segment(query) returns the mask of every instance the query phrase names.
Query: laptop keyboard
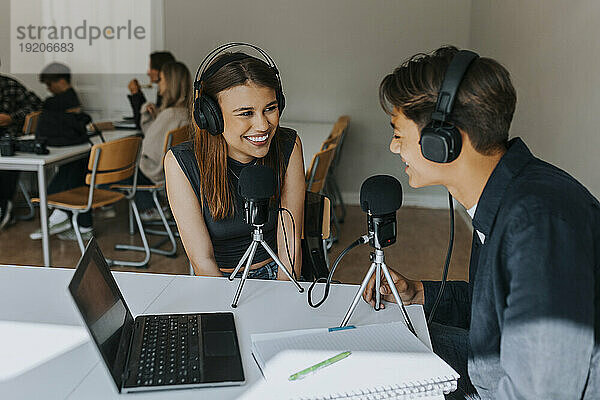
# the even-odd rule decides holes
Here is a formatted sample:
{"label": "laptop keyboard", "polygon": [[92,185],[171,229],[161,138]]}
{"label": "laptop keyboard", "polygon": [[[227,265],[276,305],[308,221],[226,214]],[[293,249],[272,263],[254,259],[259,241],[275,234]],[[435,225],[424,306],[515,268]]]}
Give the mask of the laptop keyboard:
{"label": "laptop keyboard", "polygon": [[136,381],[137,385],[144,386],[154,386],[180,384],[192,384],[200,382],[200,347],[198,323],[198,315],[167,315],[163,316],[146,316]]}

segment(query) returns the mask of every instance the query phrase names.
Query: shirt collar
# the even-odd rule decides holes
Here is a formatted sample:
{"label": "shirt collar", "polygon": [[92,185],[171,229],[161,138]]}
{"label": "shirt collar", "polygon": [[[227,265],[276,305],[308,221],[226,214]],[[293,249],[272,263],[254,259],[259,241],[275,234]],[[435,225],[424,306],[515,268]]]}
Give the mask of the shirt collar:
{"label": "shirt collar", "polygon": [[[477,204],[474,205],[474,206],[467,210],[466,210],[469,215],[473,221],[473,219],[477,209]],[[484,244],[485,242],[485,235],[481,232],[479,230],[475,229],[475,230],[477,233],[480,240],[481,244]]]}
{"label": "shirt collar", "polygon": [[470,217],[473,219],[477,208],[477,204],[474,205],[474,206],[469,209],[466,210]]}
{"label": "shirt collar", "polygon": [[512,181],[521,171],[534,157],[526,145],[521,139],[517,137],[509,141],[507,151],[500,160],[489,178],[479,199],[473,220],[473,227],[487,236],[489,235],[506,189],[510,185]]}

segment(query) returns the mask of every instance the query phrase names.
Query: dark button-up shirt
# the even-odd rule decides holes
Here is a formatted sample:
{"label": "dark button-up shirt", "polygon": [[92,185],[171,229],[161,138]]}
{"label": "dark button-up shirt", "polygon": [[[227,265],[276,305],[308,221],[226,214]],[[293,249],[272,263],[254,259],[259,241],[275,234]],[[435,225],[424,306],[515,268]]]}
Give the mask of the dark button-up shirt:
{"label": "dark button-up shirt", "polygon": [[[485,235],[485,244],[474,234],[468,282],[448,282],[442,302],[436,314],[446,323],[469,329],[469,377],[482,398],[507,399],[600,399],[600,204],[582,185],[565,172],[533,156],[522,140],[517,138],[510,141],[508,150],[492,173],[479,200],[472,226]],[[424,282],[426,313],[430,310],[439,286],[438,282]]]}
{"label": "dark button-up shirt", "polygon": [[12,119],[12,123],[4,129],[13,135],[18,135],[22,128],[26,115],[41,108],[42,103],[38,96],[28,90],[16,80],[7,76],[0,75],[0,113],[5,113],[10,115]]}

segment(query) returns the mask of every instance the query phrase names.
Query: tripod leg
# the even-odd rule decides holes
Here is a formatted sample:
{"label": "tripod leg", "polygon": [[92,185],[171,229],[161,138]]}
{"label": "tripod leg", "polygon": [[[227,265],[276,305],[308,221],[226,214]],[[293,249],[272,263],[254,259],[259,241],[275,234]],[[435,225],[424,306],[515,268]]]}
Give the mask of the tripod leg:
{"label": "tripod leg", "polygon": [[288,270],[279,259],[277,256],[264,240],[260,242],[267,252],[268,253],[287,276],[295,285],[298,289],[301,294],[304,290],[304,288],[296,281]]}
{"label": "tripod leg", "polygon": [[233,280],[241,268],[247,260],[247,256],[248,257],[253,246],[254,241],[247,249],[234,270],[230,275],[228,278],[230,281],[234,281]]}
{"label": "tripod leg", "polygon": [[381,308],[381,294],[379,289],[381,286],[381,264],[377,263],[376,264],[376,268],[375,273],[376,281],[375,288],[377,289],[375,295],[375,308],[374,306],[375,311],[379,311]]}
{"label": "tripod leg", "polygon": [[416,332],[408,314],[401,299],[397,290],[394,284],[386,265],[382,263],[382,268],[386,279],[389,285],[395,299],[402,313],[405,322],[410,331],[416,336]]}
{"label": "tripod leg", "polygon": [[354,298],[352,303],[345,316],[339,327],[345,327],[347,324],[353,312],[357,305],[359,300],[376,268],[376,264],[372,262],[371,266],[362,282],[360,287]]}
{"label": "tripod leg", "polygon": [[252,261],[254,257],[256,249],[258,245],[258,242],[253,242],[250,248],[251,248],[250,254],[248,259],[246,263],[245,269],[242,276],[232,303],[232,308],[236,308],[242,290],[251,266],[252,265]]}

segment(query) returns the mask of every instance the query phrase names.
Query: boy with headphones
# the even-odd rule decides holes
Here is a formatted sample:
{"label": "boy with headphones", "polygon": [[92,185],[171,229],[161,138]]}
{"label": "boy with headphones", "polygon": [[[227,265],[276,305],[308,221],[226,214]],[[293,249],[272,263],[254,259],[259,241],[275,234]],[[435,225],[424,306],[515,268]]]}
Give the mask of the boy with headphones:
{"label": "boy with headphones", "polygon": [[[380,102],[388,113],[394,130],[389,150],[402,156],[411,187],[442,185],[466,208],[472,219],[474,231],[468,282],[452,281],[447,283],[433,321],[429,327],[434,351],[460,372],[459,388],[450,398],[537,399],[600,399],[600,203],[578,182],[565,172],[535,157],[520,138],[508,139],[508,132],[515,108],[516,94],[507,70],[494,60],[452,47],[443,47],[430,54],[415,55],[383,79],[380,88]],[[431,313],[441,282],[413,281],[390,269],[396,287],[405,304],[423,304],[426,314]],[[362,297],[374,306],[374,290],[380,290],[386,300],[394,302],[389,286],[376,287],[372,278]]]}

